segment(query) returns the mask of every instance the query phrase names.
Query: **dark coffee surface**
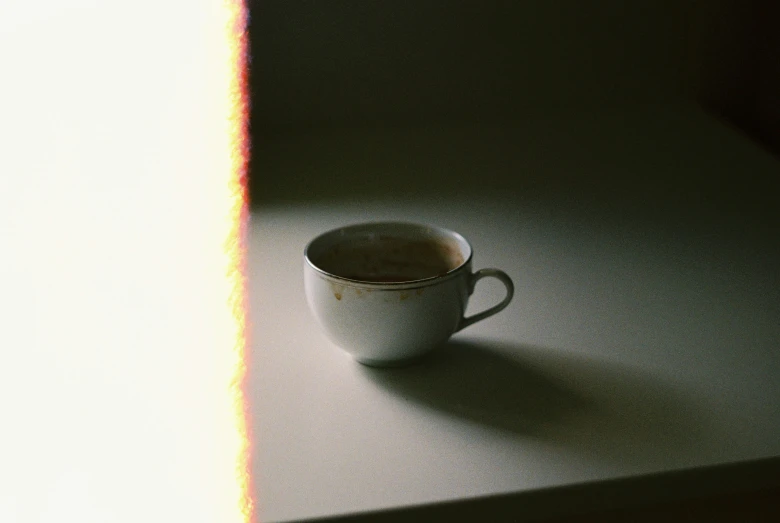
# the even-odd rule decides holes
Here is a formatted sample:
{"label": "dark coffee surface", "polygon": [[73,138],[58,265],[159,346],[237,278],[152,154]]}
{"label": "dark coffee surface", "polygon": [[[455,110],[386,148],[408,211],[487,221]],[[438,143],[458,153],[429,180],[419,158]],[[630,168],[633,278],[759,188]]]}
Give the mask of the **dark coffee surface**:
{"label": "dark coffee surface", "polygon": [[336,245],[324,253],[317,259],[312,261],[320,268],[330,274],[354,280],[379,283],[395,283],[419,280],[443,275],[461,265],[464,259],[456,243],[443,240],[412,240],[390,236],[380,236],[375,238],[350,240]]}

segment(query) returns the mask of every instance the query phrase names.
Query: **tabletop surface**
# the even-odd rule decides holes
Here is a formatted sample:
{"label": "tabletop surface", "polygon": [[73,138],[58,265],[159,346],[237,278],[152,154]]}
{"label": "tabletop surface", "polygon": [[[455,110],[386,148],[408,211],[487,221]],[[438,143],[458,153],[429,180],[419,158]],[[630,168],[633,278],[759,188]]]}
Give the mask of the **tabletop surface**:
{"label": "tabletop surface", "polygon": [[[282,521],[349,514],[508,493],[532,494],[547,488],[645,476],[652,473],[780,457],[780,254],[775,207],[780,162],[694,107],[538,118],[510,126],[382,130],[313,136],[268,145],[258,167],[267,196],[254,206],[248,233],[251,340],[249,383],[254,449],[253,464],[258,512],[261,521]],[[461,232],[474,245],[474,268],[497,267],[514,279],[516,294],[508,309],[455,335],[449,345],[413,367],[385,370],[362,367],[327,340],[308,311],[303,290],[303,246],[318,233],[347,223],[394,218],[436,224]],[[469,312],[482,310],[503,296],[500,283],[482,280],[469,303]]]}

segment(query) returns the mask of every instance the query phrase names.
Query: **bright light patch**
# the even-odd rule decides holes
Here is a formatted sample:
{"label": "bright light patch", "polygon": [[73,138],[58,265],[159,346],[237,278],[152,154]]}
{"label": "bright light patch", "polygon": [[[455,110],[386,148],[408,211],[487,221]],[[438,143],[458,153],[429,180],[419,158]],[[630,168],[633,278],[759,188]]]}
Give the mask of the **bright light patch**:
{"label": "bright light patch", "polygon": [[246,367],[243,225],[247,214],[245,181],[247,160],[246,9],[241,0],[140,0],[132,2],[11,0],[0,3],[0,61],[3,65],[0,111],[0,233],[3,244],[0,275],[0,522],[251,522],[253,515],[248,462],[250,449],[242,384]]}

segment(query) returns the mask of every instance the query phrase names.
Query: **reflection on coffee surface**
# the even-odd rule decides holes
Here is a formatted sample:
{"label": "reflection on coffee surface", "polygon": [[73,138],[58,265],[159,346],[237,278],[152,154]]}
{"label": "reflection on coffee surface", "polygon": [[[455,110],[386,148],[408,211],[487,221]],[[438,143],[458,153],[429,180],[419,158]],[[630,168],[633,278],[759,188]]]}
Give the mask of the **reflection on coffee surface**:
{"label": "reflection on coffee surface", "polygon": [[397,283],[424,279],[443,275],[463,264],[464,260],[457,244],[444,241],[430,240],[412,240],[396,237],[380,235],[376,237],[352,239],[334,246],[320,256],[314,263],[323,270],[331,274],[353,280],[383,283]]}

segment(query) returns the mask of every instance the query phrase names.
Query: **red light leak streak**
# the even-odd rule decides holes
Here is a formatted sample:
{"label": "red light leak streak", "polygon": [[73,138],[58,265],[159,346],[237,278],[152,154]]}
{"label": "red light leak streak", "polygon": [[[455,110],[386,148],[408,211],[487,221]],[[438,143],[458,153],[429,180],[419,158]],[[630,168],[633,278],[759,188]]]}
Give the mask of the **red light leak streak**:
{"label": "red light leak streak", "polygon": [[240,509],[245,523],[254,522],[254,505],[252,497],[252,483],[250,474],[251,442],[248,419],[249,407],[244,392],[244,387],[248,362],[248,350],[246,278],[246,230],[248,219],[247,170],[250,147],[248,132],[249,98],[248,85],[248,12],[244,0],[225,0],[225,6],[228,11],[227,29],[231,63],[229,92],[230,100],[229,128],[230,136],[231,171],[229,180],[231,199],[231,225],[225,248],[230,259],[231,301],[230,305],[236,330],[235,360],[236,364],[230,384],[234,405],[234,415],[239,444],[236,468]]}

